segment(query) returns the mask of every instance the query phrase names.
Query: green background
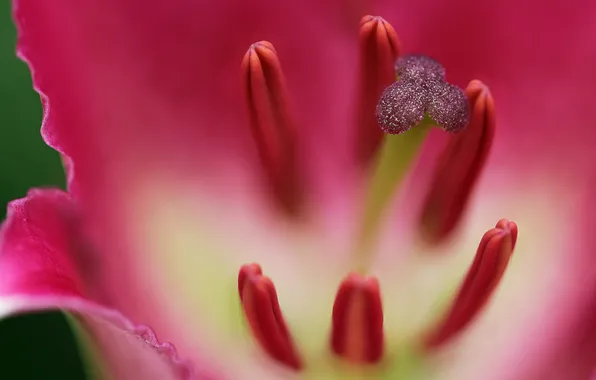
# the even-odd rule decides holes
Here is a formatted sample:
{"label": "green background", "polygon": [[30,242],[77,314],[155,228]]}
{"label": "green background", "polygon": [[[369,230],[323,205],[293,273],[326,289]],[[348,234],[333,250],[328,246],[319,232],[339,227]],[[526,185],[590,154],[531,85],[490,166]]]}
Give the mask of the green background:
{"label": "green background", "polygon": [[[15,51],[16,32],[12,23],[10,1],[2,1],[0,5],[0,198],[3,219],[6,208],[6,203],[13,199],[23,197],[31,187],[46,186],[55,186],[64,187],[64,174],[57,154],[43,143],[40,134],[41,109],[39,97],[32,89],[30,74],[25,64],[16,58]],[[0,321],[0,379],[5,380],[22,379],[55,380],[85,379],[74,339],[67,323],[62,314],[57,312],[15,317]]]}

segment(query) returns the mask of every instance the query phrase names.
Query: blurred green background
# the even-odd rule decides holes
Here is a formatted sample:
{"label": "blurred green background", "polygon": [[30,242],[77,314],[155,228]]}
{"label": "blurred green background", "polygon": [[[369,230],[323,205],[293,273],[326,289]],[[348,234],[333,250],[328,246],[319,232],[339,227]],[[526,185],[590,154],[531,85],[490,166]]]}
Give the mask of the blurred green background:
{"label": "blurred green background", "polygon": [[[2,1],[0,7],[0,200],[3,219],[6,209],[5,204],[12,199],[23,197],[29,188],[40,186],[55,186],[64,187],[64,176],[58,154],[44,144],[40,136],[41,107],[39,97],[32,89],[30,74],[25,64],[16,58],[15,53],[16,34],[11,17],[10,1]],[[50,380],[54,379],[65,380],[85,378],[73,336],[67,323],[60,312],[14,317],[0,322],[0,380],[19,380],[23,379]]]}

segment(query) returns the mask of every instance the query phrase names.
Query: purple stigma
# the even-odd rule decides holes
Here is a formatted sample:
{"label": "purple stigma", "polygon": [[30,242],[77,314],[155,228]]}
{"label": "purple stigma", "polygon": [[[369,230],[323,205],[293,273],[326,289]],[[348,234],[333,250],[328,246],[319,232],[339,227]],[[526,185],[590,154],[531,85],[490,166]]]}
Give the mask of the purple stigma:
{"label": "purple stigma", "polygon": [[400,57],[396,62],[395,69],[398,80],[384,90],[377,105],[376,114],[378,124],[385,133],[398,134],[405,132],[420,123],[426,114],[447,132],[457,132],[464,129],[469,121],[469,107],[467,99],[462,89],[446,82],[445,77],[445,69],[436,61],[425,56],[417,55]]}

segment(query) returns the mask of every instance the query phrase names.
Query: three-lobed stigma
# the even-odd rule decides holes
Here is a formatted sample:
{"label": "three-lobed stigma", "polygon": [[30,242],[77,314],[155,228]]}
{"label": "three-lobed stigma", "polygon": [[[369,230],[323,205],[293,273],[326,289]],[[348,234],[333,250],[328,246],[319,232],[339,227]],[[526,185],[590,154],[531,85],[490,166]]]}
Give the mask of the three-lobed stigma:
{"label": "three-lobed stigma", "polygon": [[445,69],[436,61],[428,57],[420,55],[412,55],[399,58],[396,62],[395,67],[397,81],[385,89],[382,94],[376,109],[376,116],[379,125],[384,132],[390,134],[401,134],[422,122],[426,115],[447,132],[459,132],[466,127],[470,119],[468,102],[463,90],[446,82],[445,75]]}

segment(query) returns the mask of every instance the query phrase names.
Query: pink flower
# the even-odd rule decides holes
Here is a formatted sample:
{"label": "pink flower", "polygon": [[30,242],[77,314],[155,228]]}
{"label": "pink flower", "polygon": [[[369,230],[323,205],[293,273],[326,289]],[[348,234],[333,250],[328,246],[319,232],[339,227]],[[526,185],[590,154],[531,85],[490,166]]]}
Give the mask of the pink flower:
{"label": "pink flower", "polygon": [[[554,380],[590,379],[596,365],[596,250],[593,197],[595,165],[591,121],[596,86],[593,2],[496,2],[425,0],[401,4],[395,1],[242,1],[54,0],[14,0],[15,16],[19,31],[18,54],[28,62],[44,106],[43,138],[64,156],[69,191],[40,189],[10,203],[0,242],[0,316],[51,308],[66,309],[76,317],[100,367],[110,379],[249,379],[320,378]],[[434,127],[428,138],[421,125],[400,136],[383,136],[374,114],[383,89],[394,82],[393,60],[402,52],[430,55],[446,68],[448,82],[465,87],[471,124],[454,136]],[[424,99],[424,109],[448,129],[454,97],[436,91]],[[418,97],[430,83],[427,77],[408,91]],[[379,114],[383,124],[405,107]],[[401,89],[390,96],[410,105]]]}

